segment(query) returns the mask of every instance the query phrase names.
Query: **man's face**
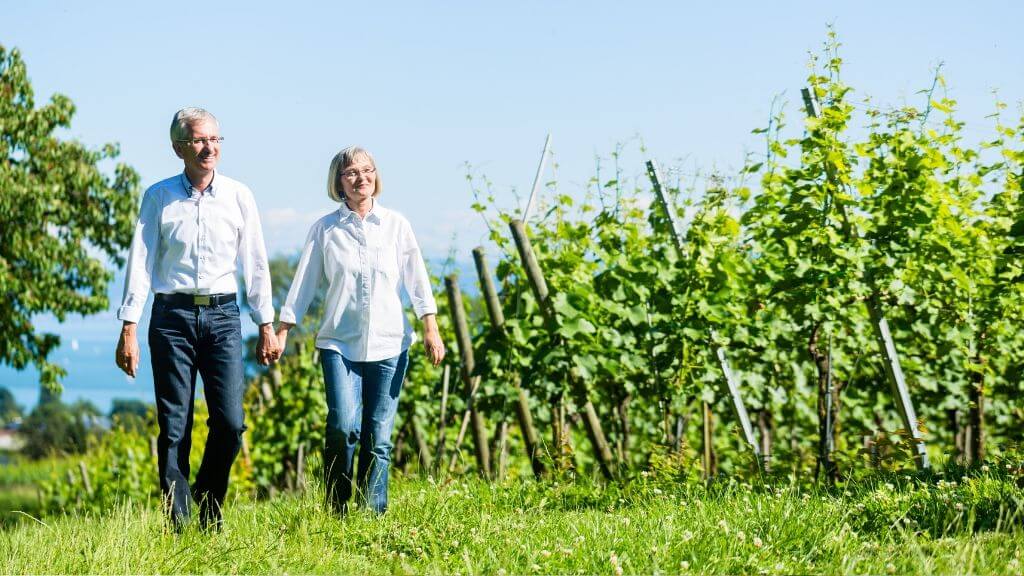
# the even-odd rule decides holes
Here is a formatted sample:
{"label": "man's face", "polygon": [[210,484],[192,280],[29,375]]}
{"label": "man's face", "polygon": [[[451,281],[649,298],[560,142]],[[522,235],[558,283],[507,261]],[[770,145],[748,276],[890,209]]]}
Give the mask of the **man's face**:
{"label": "man's face", "polygon": [[174,142],[173,147],[178,157],[182,159],[187,170],[194,173],[207,173],[214,170],[219,160],[220,148],[220,143],[208,140],[219,136],[219,129],[213,121],[204,120],[190,124],[188,134],[185,138],[189,140],[207,139],[200,143],[182,142]]}

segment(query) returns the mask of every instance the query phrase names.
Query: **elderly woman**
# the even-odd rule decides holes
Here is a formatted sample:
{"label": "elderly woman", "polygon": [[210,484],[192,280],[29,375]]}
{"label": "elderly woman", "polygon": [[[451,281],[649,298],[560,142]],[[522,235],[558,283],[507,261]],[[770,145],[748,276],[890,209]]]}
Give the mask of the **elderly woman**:
{"label": "elderly woman", "polygon": [[300,320],[321,286],[325,282],[324,315],[316,340],[324,376],[328,409],[324,466],[328,500],[337,512],[344,514],[352,491],[353,468],[356,445],[360,447],[357,481],[363,502],[374,512],[383,513],[386,509],[392,433],[399,397],[408,362],[408,350],[417,338],[403,311],[400,292],[403,288],[423,326],[425,351],[436,367],[446,354],[436,323],[436,305],[423,259],[409,223],[401,214],[380,205],[381,179],[371,153],[354,145],[339,152],[330,163],[327,185],[328,196],[340,204],[340,208],[317,221],[310,230],[285,303],[280,314],[281,325],[277,334],[282,350],[289,330]]}

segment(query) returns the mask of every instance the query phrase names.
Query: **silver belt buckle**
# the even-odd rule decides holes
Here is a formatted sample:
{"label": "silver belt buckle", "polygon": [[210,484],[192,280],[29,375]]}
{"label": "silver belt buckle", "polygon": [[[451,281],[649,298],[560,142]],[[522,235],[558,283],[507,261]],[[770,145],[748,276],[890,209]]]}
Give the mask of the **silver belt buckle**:
{"label": "silver belt buckle", "polygon": [[201,306],[209,306],[211,303],[211,297],[208,295],[193,295],[193,301],[194,305]]}

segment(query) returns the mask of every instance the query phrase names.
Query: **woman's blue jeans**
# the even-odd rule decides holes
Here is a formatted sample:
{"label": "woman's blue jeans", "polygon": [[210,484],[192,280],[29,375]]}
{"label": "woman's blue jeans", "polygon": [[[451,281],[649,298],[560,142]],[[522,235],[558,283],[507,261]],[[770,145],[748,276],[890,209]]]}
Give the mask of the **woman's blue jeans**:
{"label": "woman's blue jeans", "polygon": [[335,510],[344,513],[353,490],[353,464],[357,445],[360,452],[356,480],[362,500],[369,509],[377,513],[385,513],[388,501],[388,476],[392,447],[391,435],[397,411],[398,401],[408,362],[408,350],[391,359],[369,362],[352,362],[333,350],[320,349],[320,357],[324,376],[328,409],[324,463],[325,482],[328,500]]}

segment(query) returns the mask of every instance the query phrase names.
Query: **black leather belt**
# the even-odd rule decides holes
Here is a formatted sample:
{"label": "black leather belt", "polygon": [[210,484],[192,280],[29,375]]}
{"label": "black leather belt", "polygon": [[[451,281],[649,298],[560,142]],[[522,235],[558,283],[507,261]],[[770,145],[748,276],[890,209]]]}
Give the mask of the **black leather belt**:
{"label": "black leather belt", "polygon": [[225,304],[236,302],[236,294],[193,295],[193,294],[176,293],[168,294],[159,293],[155,295],[155,299],[170,304],[180,306],[217,306]]}

